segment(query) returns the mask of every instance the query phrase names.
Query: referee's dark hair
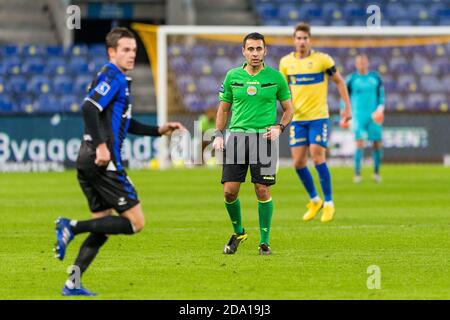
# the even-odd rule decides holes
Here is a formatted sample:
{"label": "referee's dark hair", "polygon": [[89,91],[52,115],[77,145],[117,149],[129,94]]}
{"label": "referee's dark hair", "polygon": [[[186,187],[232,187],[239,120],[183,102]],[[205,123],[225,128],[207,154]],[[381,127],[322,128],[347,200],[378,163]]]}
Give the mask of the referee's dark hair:
{"label": "referee's dark hair", "polygon": [[245,49],[246,42],[248,39],[257,40],[262,40],[265,47],[266,45],[264,35],[263,35],[259,33],[255,32],[246,35],[243,40],[243,46]]}
{"label": "referee's dark hair", "polygon": [[116,49],[118,45],[118,41],[122,38],[130,38],[135,39],[135,37],[133,33],[127,28],[123,27],[118,27],[114,28],[107,34],[106,39],[106,48],[112,48]]}

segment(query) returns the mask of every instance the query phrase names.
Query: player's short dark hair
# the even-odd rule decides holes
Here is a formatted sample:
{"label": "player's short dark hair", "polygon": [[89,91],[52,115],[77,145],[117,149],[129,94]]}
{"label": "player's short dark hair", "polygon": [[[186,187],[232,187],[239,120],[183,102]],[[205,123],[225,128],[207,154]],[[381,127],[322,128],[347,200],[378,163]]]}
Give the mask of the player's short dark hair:
{"label": "player's short dark hair", "polygon": [[243,45],[242,45],[245,49],[246,42],[248,39],[257,40],[262,40],[265,47],[265,44],[266,46],[264,35],[263,35],[259,33],[255,32],[246,35],[243,40]]}
{"label": "player's short dark hair", "polygon": [[308,34],[309,37],[311,37],[311,28],[309,24],[305,22],[300,22],[300,23],[296,25],[296,26],[293,34],[294,38],[297,32],[298,31],[302,31]]}
{"label": "player's short dark hair", "polygon": [[106,39],[106,48],[117,48],[118,44],[118,41],[123,38],[130,38],[135,39],[135,37],[133,33],[127,28],[123,27],[117,27],[115,28],[114,28],[107,34]]}

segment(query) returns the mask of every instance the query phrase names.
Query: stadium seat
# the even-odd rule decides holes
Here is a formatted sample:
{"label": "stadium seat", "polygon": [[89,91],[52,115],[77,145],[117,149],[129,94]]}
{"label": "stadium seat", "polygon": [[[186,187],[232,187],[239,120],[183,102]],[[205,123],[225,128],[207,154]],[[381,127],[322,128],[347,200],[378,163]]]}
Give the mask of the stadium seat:
{"label": "stadium seat", "polygon": [[90,45],[88,49],[89,55],[92,58],[102,57],[106,59],[107,55],[105,44],[101,43],[100,44],[96,44]]}
{"label": "stadium seat", "polygon": [[218,57],[213,60],[212,65],[212,70],[214,70],[215,74],[218,75],[223,74],[221,75],[225,76],[228,70],[232,68],[236,67],[231,59],[227,57]]}
{"label": "stadium seat", "polygon": [[209,62],[208,59],[196,57],[192,59],[190,66],[191,66],[191,71],[196,75],[206,75],[211,74],[213,68]]}
{"label": "stadium seat", "polygon": [[43,74],[45,66],[43,58],[42,58],[38,56],[34,56],[32,57],[26,58],[22,66],[22,73],[27,74]]}
{"label": "stadium seat", "polygon": [[88,45],[82,44],[78,45],[75,45],[68,49],[67,54],[68,56],[72,56],[76,57],[78,56],[82,56],[86,57],[88,54],[89,50]]}
{"label": "stadium seat", "polygon": [[17,104],[15,108],[15,111],[19,113],[31,113],[33,112],[33,108],[34,100],[33,96],[29,95],[21,95],[19,100],[18,98],[17,100]]}
{"label": "stadium seat", "polygon": [[70,59],[67,68],[69,72],[70,73],[74,75],[76,74],[83,73],[88,74],[89,72],[89,68],[88,63],[86,57],[82,56],[75,56]]}
{"label": "stadium seat", "polygon": [[46,48],[42,45],[25,45],[23,48],[23,55],[26,56],[30,57],[37,56],[44,56],[46,52]]}
{"label": "stadium seat", "polygon": [[8,45],[1,45],[0,48],[0,56],[7,57],[17,57],[21,55],[22,53],[22,48],[20,45],[10,44]]}
{"label": "stadium seat", "polygon": [[34,94],[45,94],[50,92],[51,90],[51,86],[50,81],[48,77],[43,75],[34,75],[36,76],[32,76],[27,85],[27,91]]}
{"label": "stadium seat", "polygon": [[205,101],[199,98],[199,96],[195,94],[188,94],[184,96],[183,101],[185,105],[187,110],[190,111],[194,112],[198,112],[203,110],[205,105],[206,105]]}
{"label": "stadium seat", "polygon": [[220,88],[218,83],[216,82],[215,77],[211,76],[204,76],[199,78],[197,88],[198,86],[198,93],[201,94],[210,94],[214,93],[218,94]]}
{"label": "stadium seat", "polygon": [[74,89],[76,94],[83,96],[87,94],[87,90],[90,84],[93,80],[94,79],[90,76],[86,75],[80,75],[76,77]]}
{"label": "stadium seat", "polygon": [[13,103],[11,99],[8,95],[4,94],[0,94],[0,113],[8,113],[13,111]]}
{"label": "stadium seat", "polygon": [[93,58],[89,61],[88,66],[89,74],[94,75],[99,72],[104,65],[108,62],[107,58],[103,56],[98,56]]}
{"label": "stadium seat", "polygon": [[61,111],[66,112],[73,112],[75,113],[80,111],[81,105],[83,99],[84,98],[76,95],[65,95],[61,96],[60,101]]}
{"label": "stadium seat", "polygon": [[430,94],[428,99],[428,103],[429,107],[431,110],[442,111],[448,111],[449,104],[450,102],[448,98],[445,94],[440,93],[436,93],[434,94]]}
{"label": "stadium seat", "polygon": [[45,95],[41,95],[37,97],[34,101],[31,113],[42,112],[58,112],[62,111],[59,101],[57,97],[51,94],[47,94]]}
{"label": "stadium seat", "polygon": [[3,59],[4,69],[5,69],[7,74],[13,75],[17,75],[21,73],[21,60],[20,58],[11,56],[6,59]]}
{"label": "stadium seat", "polygon": [[73,78],[69,76],[65,75],[59,75],[54,77],[53,82],[53,89],[54,93],[59,94],[73,94],[74,92],[74,85]]}
{"label": "stadium seat", "polygon": [[26,76],[20,75],[13,75],[15,76],[11,76],[9,80],[9,89],[12,93],[17,94],[23,94],[27,92],[27,81],[25,77]]}
{"label": "stadium seat", "polygon": [[64,57],[56,56],[50,56],[47,60],[45,65],[44,72],[44,73],[49,75],[52,76],[58,75],[62,75],[67,73],[67,65],[66,61]]}
{"label": "stadium seat", "polygon": [[64,55],[64,48],[61,46],[53,46],[51,45],[46,47],[46,56],[49,57],[63,57]]}

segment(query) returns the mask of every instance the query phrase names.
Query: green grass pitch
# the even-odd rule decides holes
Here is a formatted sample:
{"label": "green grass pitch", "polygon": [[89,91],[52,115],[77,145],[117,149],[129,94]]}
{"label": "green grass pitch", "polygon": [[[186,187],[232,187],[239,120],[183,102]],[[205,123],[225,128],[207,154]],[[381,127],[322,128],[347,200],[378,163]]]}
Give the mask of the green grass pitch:
{"label": "green grass pitch", "polygon": [[[234,255],[224,255],[221,250],[233,231],[223,204],[220,169],[180,169],[164,171],[129,171],[145,210],[147,226],[139,235],[111,237],[85,275],[82,283],[89,289],[100,294],[96,299],[450,299],[450,169],[439,166],[383,166],[383,183],[372,183],[368,167],[361,185],[352,184],[352,168],[332,168],[334,198],[337,211],[334,222],[322,224],[319,218],[307,223],[302,222],[307,196],[292,167],[280,169],[276,186],[271,189],[275,207],[271,236],[272,256],[259,256],[257,249],[259,238],[257,204],[250,178],[242,187],[240,197],[243,208],[243,220],[250,237]],[[55,259],[51,250],[55,240],[54,221],[60,215],[78,219],[88,219],[87,205],[78,185],[74,170],[63,173],[2,173],[0,177],[0,299],[61,299],[60,292],[66,277],[66,268],[73,262],[85,234],[79,236],[70,244],[64,263]],[[381,273],[381,289],[367,288],[368,268],[372,265],[379,266]],[[317,182],[314,168],[312,172]]]}

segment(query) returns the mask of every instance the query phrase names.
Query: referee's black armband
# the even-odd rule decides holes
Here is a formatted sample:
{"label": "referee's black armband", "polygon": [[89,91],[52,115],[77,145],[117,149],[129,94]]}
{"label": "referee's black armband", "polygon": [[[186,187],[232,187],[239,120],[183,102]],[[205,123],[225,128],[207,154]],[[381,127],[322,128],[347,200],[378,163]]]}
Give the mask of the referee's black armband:
{"label": "referee's black armband", "polygon": [[330,76],[332,76],[337,71],[336,66],[332,66],[332,67],[326,70],[326,73]]}
{"label": "referee's black armband", "polygon": [[96,147],[100,144],[105,142],[105,138],[101,136],[100,126],[100,122],[99,120],[100,110],[91,102],[87,100],[82,104],[82,112],[85,126],[86,130],[86,134],[90,136],[93,145]]}
{"label": "referee's black armband", "polygon": [[162,136],[159,132],[159,127],[155,126],[147,125],[141,123],[131,118],[130,123],[128,130],[129,133],[137,135],[150,136]]}

